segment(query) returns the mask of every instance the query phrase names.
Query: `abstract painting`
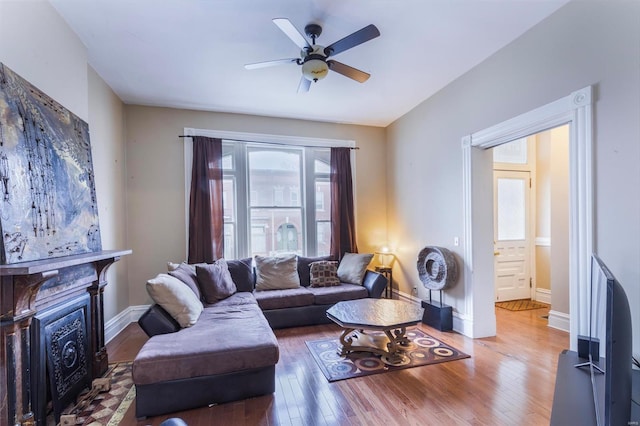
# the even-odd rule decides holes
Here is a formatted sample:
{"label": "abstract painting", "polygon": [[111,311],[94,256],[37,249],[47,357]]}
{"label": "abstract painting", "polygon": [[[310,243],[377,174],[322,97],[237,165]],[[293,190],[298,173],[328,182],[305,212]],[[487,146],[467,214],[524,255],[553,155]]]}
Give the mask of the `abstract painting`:
{"label": "abstract painting", "polygon": [[0,228],[2,239],[0,250],[0,263],[7,264],[92,252],[102,250],[88,124],[5,66],[0,62]]}

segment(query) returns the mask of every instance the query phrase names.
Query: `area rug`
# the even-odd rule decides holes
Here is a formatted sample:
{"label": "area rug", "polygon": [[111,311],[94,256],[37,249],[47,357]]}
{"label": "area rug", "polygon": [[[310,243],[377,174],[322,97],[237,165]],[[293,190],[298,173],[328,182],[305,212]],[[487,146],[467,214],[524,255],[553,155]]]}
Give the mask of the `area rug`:
{"label": "area rug", "polygon": [[520,311],[537,309],[542,308],[547,308],[551,307],[548,304],[527,299],[523,299],[519,300],[515,300],[502,302],[496,302],[494,306],[512,311]]}
{"label": "area rug", "polygon": [[305,342],[314,359],[329,382],[376,374],[414,367],[462,359],[470,356],[417,329],[407,330],[407,335],[412,342],[406,349],[405,354],[408,360],[404,365],[392,366],[383,363],[379,356],[372,353],[362,352],[351,353],[345,356],[338,355],[342,346],[338,338],[318,340]]}
{"label": "area rug", "polygon": [[[110,377],[110,390],[107,392],[99,393],[91,403],[76,413],[76,425],[91,426],[115,426],[119,425],[127,410],[135,399],[136,393],[131,374],[131,362],[118,363],[110,364],[105,377]],[[47,426],[55,425],[55,421],[52,413],[47,419]],[[67,407],[62,413],[71,413],[72,407]]]}

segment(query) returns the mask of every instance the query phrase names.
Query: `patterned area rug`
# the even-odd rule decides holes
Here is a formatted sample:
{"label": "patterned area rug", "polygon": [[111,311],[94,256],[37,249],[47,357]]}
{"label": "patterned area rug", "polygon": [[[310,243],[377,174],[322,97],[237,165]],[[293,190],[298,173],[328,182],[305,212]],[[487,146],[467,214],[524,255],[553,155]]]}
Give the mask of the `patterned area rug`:
{"label": "patterned area rug", "polygon": [[405,350],[406,361],[403,365],[391,366],[384,363],[379,356],[371,353],[363,352],[351,353],[344,357],[339,354],[342,346],[338,338],[309,341],[305,342],[316,362],[329,382],[398,370],[408,368],[462,359],[470,356],[417,329],[407,330],[407,335],[412,342]]}
{"label": "patterned area rug", "polygon": [[[107,392],[99,393],[93,401],[87,406],[76,413],[76,425],[91,426],[114,426],[119,425],[126,412],[135,398],[136,394],[132,379],[131,372],[132,362],[123,362],[109,365],[109,369],[104,377],[110,377],[110,390]],[[52,413],[47,419],[47,426],[52,426],[56,424]],[[67,407],[62,413],[72,413],[72,407]]]}
{"label": "patterned area rug", "polygon": [[533,301],[529,299],[522,299],[520,300],[516,300],[501,302],[496,302],[494,306],[501,308],[513,311],[517,311],[530,310],[542,308],[549,308],[550,305],[541,302]]}

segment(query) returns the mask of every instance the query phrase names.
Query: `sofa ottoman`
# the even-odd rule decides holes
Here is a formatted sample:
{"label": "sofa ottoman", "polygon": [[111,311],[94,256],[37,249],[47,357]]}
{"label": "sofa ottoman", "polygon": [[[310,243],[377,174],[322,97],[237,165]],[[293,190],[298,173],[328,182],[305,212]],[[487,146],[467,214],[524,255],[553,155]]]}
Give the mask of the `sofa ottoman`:
{"label": "sofa ottoman", "polygon": [[136,417],[140,418],[199,407],[214,403],[222,403],[271,393],[275,392],[275,366],[280,355],[276,338],[256,302],[206,307],[195,325],[177,332],[156,335],[145,343],[134,361],[132,374],[137,393],[136,404]]}

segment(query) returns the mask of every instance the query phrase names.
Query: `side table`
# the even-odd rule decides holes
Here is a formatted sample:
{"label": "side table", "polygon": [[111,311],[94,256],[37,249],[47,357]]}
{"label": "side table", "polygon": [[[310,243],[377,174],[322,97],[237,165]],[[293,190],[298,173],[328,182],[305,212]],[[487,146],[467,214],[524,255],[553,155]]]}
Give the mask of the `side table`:
{"label": "side table", "polygon": [[385,288],[385,298],[392,298],[393,283],[392,278],[392,268],[389,266],[382,266],[380,265],[375,267],[375,271],[379,273],[380,273],[387,278],[388,282],[387,281],[387,286]]}

